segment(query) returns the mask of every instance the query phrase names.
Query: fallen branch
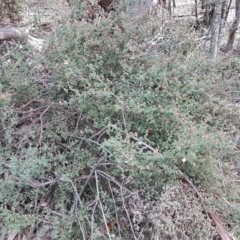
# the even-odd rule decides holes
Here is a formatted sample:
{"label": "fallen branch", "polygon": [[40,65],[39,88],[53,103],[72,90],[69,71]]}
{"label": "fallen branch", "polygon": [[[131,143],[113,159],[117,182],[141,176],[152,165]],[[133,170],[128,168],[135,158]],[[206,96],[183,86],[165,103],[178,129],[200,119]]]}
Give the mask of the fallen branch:
{"label": "fallen branch", "polygon": [[217,228],[219,234],[222,240],[232,240],[232,238],[230,238],[225,230],[222,225],[220,221],[219,221],[214,213],[210,212],[209,215],[214,222]]}
{"label": "fallen branch", "polygon": [[27,30],[23,28],[9,27],[4,27],[0,28],[0,40],[10,40],[25,41],[28,37],[28,32]]}
{"label": "fallen branch", "polygon": [[43,45],[43,41],[44,40],[33,37],[29,34],[29,30],[26,28],[17,27],[13,26],[7,26],[9,25],[2,27],[0,27],[0,41],[9,41],[13,40],[22,42],[26,42],[28,43],[35,48],[39,50],[41,50]]}

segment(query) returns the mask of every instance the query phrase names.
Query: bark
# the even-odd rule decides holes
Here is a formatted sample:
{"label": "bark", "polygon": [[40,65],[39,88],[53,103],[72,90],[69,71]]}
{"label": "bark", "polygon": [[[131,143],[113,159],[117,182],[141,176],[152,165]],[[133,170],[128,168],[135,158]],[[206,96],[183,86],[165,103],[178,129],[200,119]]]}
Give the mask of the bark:
{"label": "bark", "polygon": [[176,8],[176,4],[175,0],[173,0],[173,7]]}
{"label": "bark", "polygon": [[229,37],[228,38],[228,42],[226,48],[226,52],[231,51],[233,47],[233,45],[235,38],[236,32],[238,29],[238,28],[240,21],[240,0],[236,0],[236,7],[235,16],[234,20],[230,29]]}
{"label": "bark", "polygon": [[227,8],[228,4],[228,0],[223,0],[222,6],[221,17],[221,22],[219,32],[218,48],[219,49],[220,49],[220,45],[222,36],[222,29],[224,28],[226,20]]}
{"label": "bark", "polygon": [[22,41],[26,39],[28,35],[26,31],[22,29],[18,28],[10,27],[2,27],[4,28],[0,28],[0,40],[18,40]]}
{"label": "bark", "polygon": [[215,61],[216,57],[217,57],[220,44],[220,40],[221,24],[221,17],[223,2],[223,0],[219,0],[215,2],[215,6],[213,14],[213,18],[211,28],[210,48],[210,59],[214,61]]}
{"label": "bark", "polygon": [[206,10],[204,12],[204,14],[203,21],[206,26],[209,27],[211,22],[213,10],[212,5],[209,1],[205,0],[207,1],[204,1],[204,4],[202,1],[202,9]]}
{"label": "bark", "polygon": [[221,17],[221,30],[225,25],[225,23],[227,19],[227,15],[229,10],[228,9],[228,0],[223,0],[222,10]]}
{"label": "bark", "polygon": [[201,9],[205,9],[206,7],[206,0],[201,0]]}
{"label": "bark", "polygon": [[11,26],[8,26],[4,27],[0,27],[0,41],[9,40],[13,40],[27,43],[34,47],[35,49],[40,50],[42,49],[43,45],[43,39],[41,39],[33,37],[29,34],[28,33],[28,29],[24,28],[17,27]]}
{"label": "bark", "polygon": [[195,0],[195,7],[194,8],[196,20],[198,20],[198,2],[199,1]]}
{"label": "bark", "polygon": [[230,0],[229,4],[228,5],[227,11],[225,17],[225,22],[226,22],[230,9],[232,2],[232,0]]}

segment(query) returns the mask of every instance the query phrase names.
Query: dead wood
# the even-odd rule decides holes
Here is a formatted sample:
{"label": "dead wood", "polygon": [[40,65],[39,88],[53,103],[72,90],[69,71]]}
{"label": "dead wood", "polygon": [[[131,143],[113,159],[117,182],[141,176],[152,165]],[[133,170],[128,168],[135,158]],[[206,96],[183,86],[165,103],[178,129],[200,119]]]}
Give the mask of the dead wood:
{"label": "dead wood", "polygon": [[22,28],[12,27],[4,27],[0,28],[0,40],[11,40],[24,41],[28,38],[28,34],[26,29]]}

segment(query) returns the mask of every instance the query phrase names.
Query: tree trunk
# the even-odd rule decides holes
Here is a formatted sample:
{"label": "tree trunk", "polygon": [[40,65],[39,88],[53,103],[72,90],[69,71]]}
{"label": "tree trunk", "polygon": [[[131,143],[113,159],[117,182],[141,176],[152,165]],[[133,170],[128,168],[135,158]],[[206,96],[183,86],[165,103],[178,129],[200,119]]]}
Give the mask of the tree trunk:
{"label": "tree trunk", "polygon": [[225,21],[226,23],[227,19],[230,9],[232,2],[232,0],[230,0],[229,4],[228,5],[227,11],[225,17]]}
{"label": "tree trunk", "polygon": [[227,52],[232,50],[235,37],[236,32],[238,29],[238,28],[240,21],[240,0],[236,0],[236,5],[235,16],[234,20],[230,29],[229,37],[228,38],[228,42],[226,48],[226,52]]}
{"label": "tree trunk", "polygon": [[205,9],[206,7],[206,0],[201,0],[201,9]]}
{"label": "tree trunk", "polygon": [[205,27],[209,27],[211,22],[213,13],[213,9],[214,9],[211,3],[211,2],[206,0],[202,6],[202,7],[205,11],[204,12],[203,23],[207,26]]}
{"label": "tree trunk", "polygon": [[196,21],[198,21],[198,2],[199,1],[195,0],[195,7],[194,8]]}
{"label": "tree trunk", "polygon": [[218,48],[219,50],[220,48],[220,46],[222,34],[222,29],[224,28],[226,19],[227,10],[228,0],[223,0],[222,4],[221,17],[221,22],[219,32]]}
{"label": "tree trunk", "polygon": [[215,6],[214,9],[212,22],[211,29],[210,48],[210,59],[214,61],[215,61],[216,57],[217,57],[220,44],[220,40],[221,24],[221,17],[223,2],[223,0],[219,0],[215,2]]}

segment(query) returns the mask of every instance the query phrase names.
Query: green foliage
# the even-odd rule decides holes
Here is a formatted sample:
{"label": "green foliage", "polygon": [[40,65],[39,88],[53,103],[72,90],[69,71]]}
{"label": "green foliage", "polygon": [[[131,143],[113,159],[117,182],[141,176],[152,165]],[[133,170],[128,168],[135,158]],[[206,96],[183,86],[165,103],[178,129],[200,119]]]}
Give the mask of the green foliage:
{"label": "green foliage", "polygon": [[[172,46],[167,54],[161,53],[156,56],[146,50],[148,46],[146,42],[151,38],[147,25],[137,26],[121,15],[113,16],[93,25],[73,21],[62,25],[50,39],[44,50],[43,57],[37,56],[33,62],[38,68],[32,68],[28,61],[22,61],[28,56],[13,54],[11,61],[1,67],[1,91],[13,93],[11,101],[1,101],[0,124],[1,137],[0,154],[0,169],[2,176],[0,182],[0,205],[12,210],[4,212],[1,224],[10,231],[14,227],[20,230],[29,228],[29,221],[25,221],[18,209],[22,207],[26,213],[35,216],[42,214],[51,218],[51,238],[56,239],[83,239],[83,235],[101,240],[106,233],[101,228],[118,215],[124,215],[124,221],[129,222],[124,211],[124,201],[131,193],[125,188],[155,192],[149,197],[156,200],[166,184],[177,184],[179,169],[197,185],[215,189],[222,185],[222,170],[219,166],[232,144],[226,144],[228,132],[234,131],[235,123],[231,121],[232,114],[218,98],[208,93],[209,74],[213,69],[201,53],[198,58],[189,61],[188,57],[195,48],[183,35],[169,36]],[[34,81],[45,73],[46,67],[50,81],[45,87],[37,85]],[[193,239],[201,238],[193,225],[187,234]],[[44,231],[46,224],[38,222],[42,240],[48,237]],[[132,239],[128,234],[133,230],[124,225],[123,238]],[[170,28],[174,27],[169,24],[168,30],[160,32],[166,37]],[[48,180],[53,182],[44,185]]]}
{"label": "green foliage", "polygon": [[34,218],[33,217],[25,216],[24,215],[13,212],[7,211],[9,210],[2,210],[0,214],[1,220],[2,220],[4,225],[7,226],[9,231],[20,231],[31,225],[34,220]]}

